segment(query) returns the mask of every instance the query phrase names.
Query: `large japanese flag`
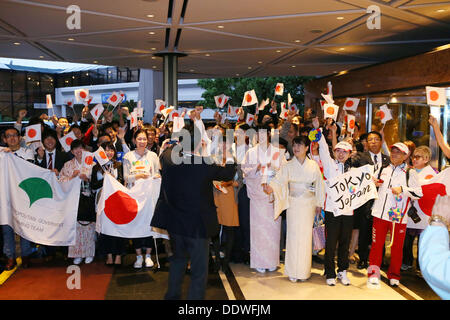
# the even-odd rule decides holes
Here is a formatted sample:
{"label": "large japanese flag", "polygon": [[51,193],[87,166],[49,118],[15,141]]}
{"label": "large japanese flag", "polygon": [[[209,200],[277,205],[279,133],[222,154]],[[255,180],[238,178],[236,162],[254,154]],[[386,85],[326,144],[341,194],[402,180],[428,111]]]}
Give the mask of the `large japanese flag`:
{"label": "large japanese flag", "polygon": [[103,113],[104,109],[103,105],[100,103],[96,105],[90,112],[95,121],[97,122],[102,113]]}
{"label": "large japanese flag", "polygon": [[275,95],[279,95],[282,96],[284,91],[284,84],[282,83],[277,83],[275,89]]}
{"label": "large japanese flag", "polygon": [[107,102],[111,105],[115,107],[122,101],[122,98],[120,94],[114,91],[113,92],[109,98],[108,97]]}
{"label": "large japanese flag", "polygon": [[104,178],[103,186],[97,209],[97,220],[96,229],[103,234],[125,238],[139,238],[151,236],[155,238],[164,238],[168,239],[168,236],[154,231],[150,225],[158,198],[160,193],[161,179],[156,179],[150,178],[137,180],[134,186],[130,190],[121,184],[110,174],[106,174]]}
{"label": "large japanese flag", "polygon": [[166,107],[166,102],[162,100],[158,99],[156,99],[155,102],[155,107],[156,105],[154,112],[156,114],[161,114],[162,112]]}
{"label": "large japanese flag", "polygon": [[422,184],[422,188],[423,196],[418,201],[419,207],[426,215],[431,216],[433,207],[437,196],[445,196],[450,195],[450,168],[447,168],[438,174],[433,177],[425,176],[426,184]]}
{"label": "large japanese flag", "polygon": [[258,98],[257,100],[256,94],[254,90],[250,90],[245,92],[242,104],[242,106],[249,106],[258,103]]}
{"label": "large japanese flag", "polygon": [[433,87],[427,86],[426,89],[427,99],[427,103],[428,105],[441,106],[445,106],[447,100],[446,95],[446,91],[445,93],[446,88]]}
{"label": "large japanese flag", "polygon": [[393,119],[392,116],[391,111],[387,106],[386,104],[385,104],[380,107],[380,108],[376,113],[376,115],[379,119],[380,117],[381,122],[384,124],[388,121],[392,119]]}
{"label": "large japanese flag", "polygon": [[57,177],[53,172],[30,163],[10,153],[0,153],[0,224],[11,226],[17,234],[26,239],[39,244],[55,246],[66,246],[75,245],[78,204],[80,191],[80,179],[76,177],[67,182],[59,181]]}
{"label": "large japanese flag", "polygon": [[78,89],[74,91],[75,98],[77,102],[84,102],[89,96],[89,90],[87,89]]}
{"label": "large japanese flag", "polygon": [[347,98],[344,104],[344,105],[343,109],[355,112],[356,111],[359,104],[360,99],[356,98]]}
{"label": "large japanese flag", "polygon": [[223,108],[228,101],[229,97],[224,94],[222,94],[218,96],[214,96],[215,101],[216,105],[217,108],[219,109]]}
{"label": "large japanese flag", "polygon": [[26,128],[25,137],[25,141],[26,143],[36,141],[40,141],[41,139],[41,124],[37,124],[35,125],[27,126]]}
{"label": "large japanese flag", "polygon": [[70,131],[69,133],[65,135],[61,138],[59,140],[62,146],[66,152],[69,152],[71,149],[71,143],[75,140],[77,139],[73,131]]}
{"label": "large japanese flag", "polygon": [[328,118],[332,118],[335,122],[336,121],[339,109],[339,107],[338,106],[334,104],[328,104],[327,102],[324,106],[324,119]]}

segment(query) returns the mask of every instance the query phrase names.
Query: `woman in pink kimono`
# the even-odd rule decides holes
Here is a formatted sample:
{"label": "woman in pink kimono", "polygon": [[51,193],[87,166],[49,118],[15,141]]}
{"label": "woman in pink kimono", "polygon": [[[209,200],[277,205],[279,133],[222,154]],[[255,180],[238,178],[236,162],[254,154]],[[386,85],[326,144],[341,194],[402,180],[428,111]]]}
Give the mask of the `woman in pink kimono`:
{"label": "woman in pink kimono", "polygon": [[274,211],[273,196],[267,194],[264,190],[263,185],[269,183],[280,167],[281,162],[284,157],[281,150],[270,144],[270,127],[261,127],[258,131],[258,143],[252,148],[247,151],[241,166],[246,181],[248,197],[250,198],[250,267],[263,274],[266,270],[275,271],[279,265],[280,253],[281,218],[274,219]]}

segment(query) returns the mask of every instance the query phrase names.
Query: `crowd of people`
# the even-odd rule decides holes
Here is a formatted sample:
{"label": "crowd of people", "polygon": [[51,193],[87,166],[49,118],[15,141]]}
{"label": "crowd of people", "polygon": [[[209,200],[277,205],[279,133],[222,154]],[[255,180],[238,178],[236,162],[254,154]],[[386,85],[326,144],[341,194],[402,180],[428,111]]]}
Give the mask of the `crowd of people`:
{"label": "crowd of people", "polygon": [[[182,257],[178,265],[176,248],[184,241],[179,236],[206,239],[212,267],[228,272],[230,262],[247,264],[258,273],[274,272],[280,265],[280,258],[284,263],[284,273],[291,282],[306,281],[311,277],[312,261],[323,263],[327,286],[335,286],[338,280],[345,286],[352,284],[347,274],[350,263],[355,263],[358,269],[367,271],[369,285],[379,285],[380,269],[384,262],[386,233],[391,232],[393,241],[390,246],[390,264],[387,274],[391,286],[399,286],[402,271],[412,269],[419,252],[413,253],[414,241],[428,225],[429,217],[424,214],[416,200],[423,196],[420,186],[438,172],[430,166],[431,152],[427,146],[417,146],[411,141],[398,142],[388,147],[382,131],[361,132],[358,123],[351,135],[344,126],[330,118],[319,120],[309,107],[302,116],[291,110],[283,120],[273,113],[261,113],[252,124],[246,122],[245,112],[241,113],[236,122],[221,118],[225,115],[216,112],[215,121],[210,123],[201,121],[202,107],[196,107],[190,113],[185,128],[194,128],[209,138],[200,142],[200,149],[193,145],[192,156],[214,156],[217,161],[210,166],[224,165],[232,158],[235,164],[233,173],[204,175],[209,184],[206,197],[198,201],[212,201],[216,209],[209,213],[211,202],[204,209],[213,217],[195,220],[198,225],[192,233],[182,233],[183,225],[173,226],[174,222],[155,222],[155,226],[168,228],[170,241],[162,241],[169,256],[174,256],[173,263],[178,272],[186,266]],[[140,119],[137,127],[130,129],[130,110],[119,105],[116,113],[105,111],[101,120],[95,121],[89,116],[89,108],[84,108],[80,118],[49,117],[45,116],[30,118],[27,125],[41,124],[42,134],[41,141],[25,144],[23,120],[27,111],[20,111],[15,125],[1,132],[2,151],[14,153],[18,157],[53,171],[62,182],[78,177],[82,180],[77,220],[76,244],[64,249],[67,256],[76,264],[92,262],[96,256],[103,256],[107,265],[120,265],[130,239],[122,238],[96,233],[96,195],[102,187],[104,174],[110,174],[127,187],[131,187],[138,179],[162,178],[160,200],[170,207],[179,198],[170,193],[171,183],[190,185],[191,181],[172,181],[180,177],[168,170],[171,165],[167,159],[163,161],[165,152],[171,152],[181,141],[173,130],[174,124],[156,113],[151,124]],[[325,182],[346,172],[353,167],[361,167],[367,164],[374,165],[373,179],[378,191],[378,199],[368,201],[358,209],[338,214],[332,211],[325,200],[329,188]],[[151,255],[155,242],[150,238],[138,238],[131,241],[136,257],[134,268],[150,267],[154,265]],[[11,270],[16,265],[15,236],[12,226],[2,225],[3,253],[8,258],[5,270]],[[105,151],[109,161],[103,166],[97,163],[88,175],[80,169],[82,150],[95,151],[101,146]],[[314,247],[312,234],[315,219],[325,220],[324,260],[320,258]],[[38,245],[21,237],[20,242],[23,267],[28,266],[33,249]],[[72,142],[69,152],[64,152],[58,139],[71,132],[78,138]],[[390,218],[392,208],[401,208],[404,218],[394,223]],[[60,248],[40,245],[46,256],[52,257]],[[203,297],[206,278],[202,278],[196,297]],[[204,275],[206,271],[191,257],[190,264]],[[419,219],[406,214],[411,206],[415,208]],[[167,298],[179,297],[175,284]],[[310,131],[320,132],[318,141],[309,138]],[[155,217],[161,218],[163,210],[158,204],[155,210]],[[234,129],[232,141],[226,139],[228,129]],[[212,137],[218,133],[224,140],[216,142]],[[430,116],[430,123],[439,131],[434,118]],[[417,259],[416,270],[420,275],[420,266]],[[208,141],[215,144],[212,153]],[[190,219],[188,207],[185,218]],[[439,144],[446,148],[442,138]],[[334,262],[337,254],[337,270]],[[195,176],[204,177],[196,171]],[[182,223],[192,224],[193,220]]]}

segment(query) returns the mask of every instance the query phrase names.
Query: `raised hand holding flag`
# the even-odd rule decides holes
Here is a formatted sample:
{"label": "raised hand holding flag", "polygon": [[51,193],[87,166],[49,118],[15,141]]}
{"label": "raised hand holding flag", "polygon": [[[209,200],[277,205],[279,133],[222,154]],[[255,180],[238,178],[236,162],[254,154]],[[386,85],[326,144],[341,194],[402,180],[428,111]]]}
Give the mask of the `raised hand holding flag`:
{"label": "raised hand holding flag", "polygon": [[248,106],[253,105],[258,103],[258,98],[257,100],[256,94],[254,90],[250,90],[245,92],[242,104],[242,106]]}

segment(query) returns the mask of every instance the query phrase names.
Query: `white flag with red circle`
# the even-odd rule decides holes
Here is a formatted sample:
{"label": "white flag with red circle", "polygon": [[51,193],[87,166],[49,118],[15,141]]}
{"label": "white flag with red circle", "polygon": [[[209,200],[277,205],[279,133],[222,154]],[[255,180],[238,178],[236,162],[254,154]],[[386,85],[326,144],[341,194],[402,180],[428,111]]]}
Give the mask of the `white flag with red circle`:
{"label": "white flag with red circle", "polygon": [[165,101],[160,99],[156,99],[155,102],[155,107],[156,105],[154,112],[156,114],[162,114],[162,112],[166,107],[166,103]]}
{"label": "white flag with red circle", "polygon": [[75,140],[77,139],[73,131],[70,131],[69,133],[65,135],[61,138],[59,140],[62,146],[66,152],[69,152],[71,149],[71,143]]}
{"label": "white flag with red circle", "polygon": [[215,101],[216,105],[216,107],[220,109],[223,108],[228,101],[229,97],[224,94],[222,94],[218,96],[214,96]]}
{"label": "white flag with red circle", "polygon": [[137,112],[138,111],[134,110],[130,113],[130,129],[134,129],[133,128],[138,126],[138,121]]}
{"label": "white flag with red circle", "polygon": [[41,139],[41,124],[37,124],[35,125],[31,125],[26,127],[25,138],[25,142],[27,143],[35,141],[40,141]]}
{"label": "white flag with red circle", "polygon": [[175,109],[175,107],[171,106],[167,108],[166,108],[161,111],[161,114],[165,117],[163,118],[167,118]]}
{"label": "white flag with red circle", "polygon": [[184,117],[174,117],[173,120],[173,133],[181,131],[185,124]]}
{"label": "white flag with red circle", "polygon": [[84,102],[89,96],[89,90],[87,89],[78,89],[74,91],[75,98],[77,102]]}
{"label": "white flag with red circle", "polygon": [[242,104],[242,106],[248,106],[253,105],[258,103],[258,98],[257,100],[256,94],[254,90],[250,90],[245,92]]}
{"label": "white flag with red circle", "polygon": [[282,96],[284,92],[284,84],[282,83],[277,83],[275,89],[275,95],[278,95]]}
{"label": "white flag with red circle", "polygon": [[230,117],[236,117],[238,114],[237,113],[239,109],[239,107],[237,107],[231,106],[229,103],[227,111],[227,115]]}
{"label": "white flag with red circle", "polygon": [[95,121],[96,123],[102,114],[104,110],[104,108],[102,104],[100,103],[96,105],[90,112],[92,116]]}
{"label": "white flag with red circle", "polygon": [[84,103],[83,101],[84,106],[89,106],[91,103],[93,99],[93,98],[92,96],[88,96],[84,101]]}
{"label": "white flag with red circle", "polygon": [[445,106],[447,102],[446,92],[446,88],[434,87],[427,86],[426,89],[427,99],[427,103],[428,105],[439,106]]}
{"label": "white flag with red circle", "polygon": [[164,238],[168,239],[168,235],[157,231],[150,226],[153,215],[160,191],[161,183],[161,179],[141,179],[137,180],[131,190],[125,187],[110,175],[105,175],[103,185],[102,191],[97,208],[97,216],[96,231],[107,235],[125,238],[139,238],[151,236],[155,238]]}
{"label": "white flag with red circle", "polygon": [[249,113],[248,113],[246,117],[246,123],[250,126],[252,126],[254,121],[254,115]]}
{"label": "white flag with red circle", "polygon": [[376,117],[377,117],[381,120],[382,124],[384,124],[388,121],[392,119],[393,119],[391,111],[387,106],[385,103],[384,105],[380,106],[379,110],[376,113]]}
{"label": "white flag with red circle", "polygon": [[296,104],[292,104],[289,106],[289,110],[292,111],[296,113],[298,113],[298,106],[297,108]]}
{"label": "white flag with red circle", "polygon": [[143,118],[143,113],[144,111],[142,107],[141,106],[141,100],[139,100],[137,104],[136,111],[138,119],[139,118]]}
{"label": "white flag with red circle", "polygon": [[107,100],[107,102],[111,105],[115,107],[122,101],[122,98],[120,94],[114,91],[113,92]]}
{"label": "white flag with red circle", "polygon": [[344,104],[344,105],[343,109],[355,112],[356,111],[359,104],[360,99],[356,98],[347,98]]}
{"label": "white flag with red circle", "polygon": [[51,94],[47,94],[46,97],[46,103],[47,109],[52,109],[53,107]]}
{"label": "white flag with red circle", "polygon": [[168,115],[168,119],[169,123],[171,121],[173,122],[175,117],[180,117],[180,113],[179,110],[178,110],[174,108],[170,114]]}
{"label": "white flag with red circle", "polygon": [[280,118],[283,119],[287,119],[289,113],[289,109],[286,107],[286,103],[285,102],[281,102],[281,109]]}
{"label": "white flag with red circle", "polygon": [[347,114],[349,115],[346,116],[347,120],[347,132],[351,133],[352,134],[354,133],[356,122],[355,124],[356,119],[354,115]]}
{"label": "white flag with red circle", "polygon": [[69,100],[66,100],[65,103],[68,107],[74,108],[74,103],[73,99]]}
{"label": "white flag with red circle", "polygon": [[324,118],[331,118],[335,121],[336,121],[339,109],[339,107],[338,106],[334,104],[330,104],[326,103],[324,106]]}
{"label": "white flag with red circle", "polygon": [[324,100],[320,100],[321,109],[323,110],[324,106],[326,103],[326,101]]}
{"label": "white flag with red circle", "polygon": [[94,157],[98,163],[99,163],[101,167],[109,162],[109,160],[104,149],[100,146],[94,153]]}
{"label": "white flag with red circle", "polygon": [[82,171],[87,171],[89,172],[95,164],[94,159],[94,153],[93,153],[86,151],[83,150],[82,155]]}

